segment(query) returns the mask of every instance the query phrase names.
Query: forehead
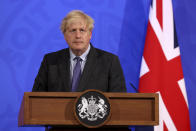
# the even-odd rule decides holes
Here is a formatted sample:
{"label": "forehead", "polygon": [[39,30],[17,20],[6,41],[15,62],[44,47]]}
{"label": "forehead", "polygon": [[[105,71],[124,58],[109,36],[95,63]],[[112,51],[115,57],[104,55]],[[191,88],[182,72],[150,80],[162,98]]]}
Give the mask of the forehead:
{"label": "forehead", "polygon": [[68,25],[67,24],[67,29],[78,28],[86,28],[87,25],[85,20],[81,19],[73,19],[73,21],[72,19]]}

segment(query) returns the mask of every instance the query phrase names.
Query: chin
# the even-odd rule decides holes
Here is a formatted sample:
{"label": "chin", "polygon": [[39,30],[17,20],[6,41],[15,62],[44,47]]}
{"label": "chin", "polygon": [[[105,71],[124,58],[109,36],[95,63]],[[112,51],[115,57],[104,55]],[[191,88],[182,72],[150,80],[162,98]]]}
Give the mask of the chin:
{"label": "chin", "polygon": [[85,48],[82,46],[76,46],[72,49],[77,50],[83,50]]}
{"label": "chin", "polygon": [[79,52],[84,50],[84,48],[80,48],[78,47],[76,48],[72,48],[72,50]]}

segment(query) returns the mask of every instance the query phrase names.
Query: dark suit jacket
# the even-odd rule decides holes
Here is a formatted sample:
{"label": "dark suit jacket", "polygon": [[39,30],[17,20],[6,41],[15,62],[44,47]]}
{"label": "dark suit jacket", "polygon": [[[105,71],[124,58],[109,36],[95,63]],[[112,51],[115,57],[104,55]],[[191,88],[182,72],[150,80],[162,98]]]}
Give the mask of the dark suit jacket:
{"label": "dark suit jacket", "polygon": [[[88,54],[86,63],[83,71],[77,91],[80,92],[89,89],[96,89],[105,92],[126,92],[125,82],[123,73],[119,60],[117,56],[107,52],[97,49],[92,46],[91,47],[89,54]],[[36,77],[32,91],[36,91],[57,92],[67,92],[71,91],[70,68],[70,58],[69,49],[67,48],[62,50],[45,55],[38,73],[37,77]]]}

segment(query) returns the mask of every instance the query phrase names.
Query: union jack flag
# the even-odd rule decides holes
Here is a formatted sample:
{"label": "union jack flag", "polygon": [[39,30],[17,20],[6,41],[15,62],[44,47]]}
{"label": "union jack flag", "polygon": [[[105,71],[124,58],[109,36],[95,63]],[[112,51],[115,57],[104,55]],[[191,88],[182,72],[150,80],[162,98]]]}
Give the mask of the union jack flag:
{"label": "union jack flag", "polygon": [[172,0],[153,0],[150,9],[149,19],[143,55],[141,68],[140,75],[139,88],[139,92],[144,92],[148,93],[153,92],[159,93],[159,125],[154,127],[154,131],[161,131],[166,130],[173,131],[177,130],[186,131],[190,131],[190,123],[189,116],[188,103],[185,85],[184,78],[182,70],[180,54],[180,50],[178,45],[172,7]]}

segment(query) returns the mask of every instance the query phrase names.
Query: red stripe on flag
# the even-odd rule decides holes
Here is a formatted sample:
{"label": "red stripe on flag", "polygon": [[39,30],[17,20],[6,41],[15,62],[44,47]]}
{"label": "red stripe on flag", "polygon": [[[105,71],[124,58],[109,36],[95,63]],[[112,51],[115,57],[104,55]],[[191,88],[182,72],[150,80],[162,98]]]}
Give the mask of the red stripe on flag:
{"label": "red stripe on flag", "polygon": [[162,6],[163,2],[162,4],[163,1],[161,0],[157,0],[156,3],[156,9],[157,13],[156,11],[156,16],[162,29],[163,29],[163,18],[162,20],[163,16],[163,10]]}
{"label": "red stripe on flag", "polygon": [[163,125],[164,128],[163,129],[164,131],[168,131],[167,127],[166,126],[164,121],[163,123],[164,127]]}

